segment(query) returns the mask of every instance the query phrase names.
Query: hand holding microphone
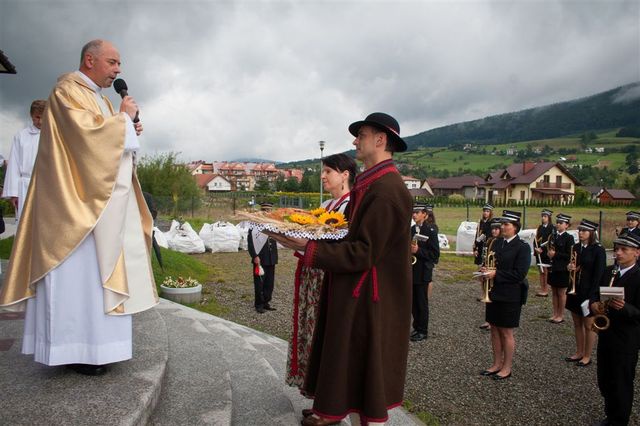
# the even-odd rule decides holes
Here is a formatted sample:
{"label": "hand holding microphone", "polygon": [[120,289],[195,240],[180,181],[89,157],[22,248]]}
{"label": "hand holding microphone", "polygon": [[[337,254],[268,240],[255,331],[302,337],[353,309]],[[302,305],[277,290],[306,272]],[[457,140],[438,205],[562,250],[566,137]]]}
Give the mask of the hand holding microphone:
{"label": "hand holding microphone", "polygon": [[[113,84],[115,91],[121,96],[123,100],[120,106],[120,112],[124,112],[128,114],[131,118],[134,124],[139,122],[139,111],[138,107],[133,98],[128,95],[128,88],[126,82],[122,79],[116,79]],[[137,133],[139,128],[136,128]]]}

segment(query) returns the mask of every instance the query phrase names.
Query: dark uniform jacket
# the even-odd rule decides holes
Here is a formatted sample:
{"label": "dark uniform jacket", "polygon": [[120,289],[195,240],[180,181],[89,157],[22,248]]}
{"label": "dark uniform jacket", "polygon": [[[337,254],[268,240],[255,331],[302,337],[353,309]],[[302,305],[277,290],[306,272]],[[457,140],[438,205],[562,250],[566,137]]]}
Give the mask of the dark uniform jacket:
{"label": "dark uniform jacket", "polygon": [[411,237],[413,238],[416,233],[416,227],[420,230],[419,234],[428,236],[430,240],[423,242],[418,240],[418,250],[414,255],[416,258],[416,262],[413,266],[413,285],[426,285],[431,280],[426,279],[431,275],[427,269],[432,269],[439,262],[440,250],[438,240],[438,229],[436,225],[424,222],[421,226],[415,225],[411,227]]}
{"label": "dark uniform jacket", "polygon": [[277,245],[276,241],[269,237],[259,253],[256,253],[253,243],[252,232],[254,232],[253,230],[249,230],[248,235],[248,252],[252,259],[258,256],[260,259],[260,264],[264,266],[272,266],[278,264],[278,254]]}
{"label": "dark uniform jacket", "polygon": [[639,227],[633,228],[630,232],[628,227],[624,227],[620,232],[619,236],[620,235],[622,235],[626,233],[630,233],[640,236],[640,229]]}
{"label": "dark uniform jacket", "polygon": [[554,245],[556,253],[551,260],[551,271],[556,272],[567,272],[567,267],[569,263],[571,255],[571,247],[576,243],[572,235],[565,231],[564,233],[560,234],[556,233],[552,236],[550,244]]}
{"label": "dark uniform jacket", "polygon": [[[483,248],[487,241],[491,236],[491,219],[486,219],[488,220],[481,219],[478,224],[478,231],[476,234],[476,240],[474,240],[474,251],[477,251],[478,253],[475,259],[475,264],[479,265],[482,264],[482,254]],[[481,235],[485,235],[485,240],[480,242],[476,241]]]}
{"label": "dark uniform jacket", "polygon": [[576,296],[579,304],[586,300],[595,300],[606,265],[606,256],[605,249],[599,243],[593,244],[583,247],[581,243],[577,243],[573,247],[577,256],[576,263],[579,269],[576,273]]}
{"label": "dark uniform jacket", "polygon": [[[538,226],[536,233],[536,239],[538,248],[542,244],[548,241],[553,232],[554,228],[553,224],[550,223],[546,225],[546,227],[542,225],[542,224]],[[547,254],[548,250],[548,244],[542,247],[542,253],[540,253],[540,258],[542,263],[549,264],[550,260]]]}
{"label": "dark uniform jacket", "polygon": [[[610,327],[606,330],[600,331],[599,336],[599,345],[605,344],[609,347],[616,350],[629,353],[639,352],[640,348],[640,267],[636,264],[621,277],[615,277],[613,287],[624,287],[624,296],[625,304],[622,310],[609,309],[607,315],[610,320]],[[609,286],[611,278],[613,266],[609,266],[605,270],[600,282],[600,286]],[[594,301],[600,300],[599,288]]]}
{"label": "dark uniform jacket", "polygon": [[493,250],[495,253],[496,277],[495,275],[493,286],[489,294],[492,301],[507,302],[520,302],[524,285],[524,281],[531,263],[531,253],[529,245],[516,235],[508,244],[505,238],[497,238],[493,245]]}

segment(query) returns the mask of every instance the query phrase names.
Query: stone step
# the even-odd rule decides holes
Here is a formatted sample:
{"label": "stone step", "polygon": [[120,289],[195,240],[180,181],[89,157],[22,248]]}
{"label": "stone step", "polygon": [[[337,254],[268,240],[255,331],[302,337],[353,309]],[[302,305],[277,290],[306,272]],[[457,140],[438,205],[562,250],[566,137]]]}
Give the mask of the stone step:
{"label": "stone step", "polygon": [[83,425],[89,424],[100,425],[112,424],[129,425],[145,424],[150,416],[159,397],[168,359],[168,349],[167,330],[164,322],[157,310],[150,310],[134,316],[133,326],[134,344],[134,356],[132,360],[111,365],[108,374],[96,377],[82,376],[63,366],[49,367],[34,362],[33,357],[21,354],[23,320],[12,320],[6,312],[0,320],[0,337],[5,340],[14,339],[9,350],[0,351],[0,386],[3,390],[0,400],[0,416],[2,424],[21,425],[48,424]]}
{"label": "stone step", "polygon": [[236,331],[229,327],[227,323],[217,318],[201,321],[214,335],[221,346],[225,348],[224,357],[229,365],[233,399],[233,409],[232,424],[237,425],[262,425],[266,424],[281,425],[295,425],[299,423],[290,400],[284,395],[283,390],[284,385],[282,379],[259,351]]}
{"label": "stone step", "polygon": [[158,405],[149,422],[153,425],[174,425],[207,424],[226,426],[232,424],[232,394],[229,367],[224,357],[224,349],[216,340],[214,336],[197,318],[202,317],[202,313],[162,299],[157,309],[168,325],[169,357],[165,382]]}

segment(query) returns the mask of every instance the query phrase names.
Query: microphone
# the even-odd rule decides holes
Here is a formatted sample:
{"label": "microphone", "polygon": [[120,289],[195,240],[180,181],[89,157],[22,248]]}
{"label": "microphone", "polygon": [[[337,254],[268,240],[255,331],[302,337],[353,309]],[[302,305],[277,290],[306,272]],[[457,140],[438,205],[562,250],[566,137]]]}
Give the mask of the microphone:
{"label": "microphone", "polygon": [[[113,86],[116,92],[123,98],[127,96],[128,96],[128,88],[126,83],[123,79],[119,78],[113,82]],[[139,111],[136,111],[136,114],[133,120],[133,123],[136,123],[140,121],[139,118]]]}

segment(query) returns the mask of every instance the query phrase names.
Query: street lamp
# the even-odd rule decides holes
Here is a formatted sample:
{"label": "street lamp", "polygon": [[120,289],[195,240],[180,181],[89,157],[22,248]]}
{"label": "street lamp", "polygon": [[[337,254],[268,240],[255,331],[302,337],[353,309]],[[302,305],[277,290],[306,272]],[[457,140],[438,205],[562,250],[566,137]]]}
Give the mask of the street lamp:
{"label": "street lamp", "polygon": [[325,141],[319,141],[319,145],[321,153],[320,162],[320,202],[322,205],[323,201],[323,191],[322,176],[321,178],[323,165],[322,163],[323,157],[323,152],[325,144]]}

